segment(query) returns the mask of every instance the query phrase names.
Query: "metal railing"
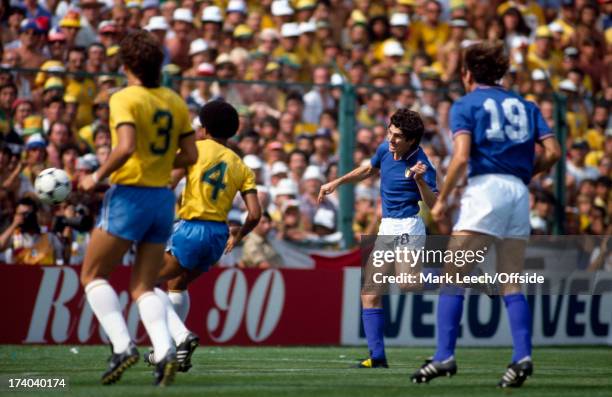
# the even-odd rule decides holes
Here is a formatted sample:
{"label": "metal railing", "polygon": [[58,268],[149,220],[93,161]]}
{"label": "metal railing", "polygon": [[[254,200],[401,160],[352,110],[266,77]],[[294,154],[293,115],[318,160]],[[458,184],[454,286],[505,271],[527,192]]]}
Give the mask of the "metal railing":
{"label": "metal railing", "polygon": [[[355,150],[356,118],[358,96],[357,92],[361,87],[384,92],[395,91],[404,88],[410,88],[418,92],[414,87],[379,87],[367,84],[355,85],[345,81],[342,85],[322,84],[314,84],[282,81],[221,79],[213,77],[184,77],[163,72],[162,79],[162,86],[173,87],[177,82],[186,81],[206,81],[226,84],[261,85],[286,89],[293,87],[305,88],[322,87],[329,89],[341,89],[338,113],[338,129],[340,133],[339,160],[339,175],[343,175],[354,169],[353,154]],[[349,248],[354,246],[355,242],[353,231],[354,199],[354,188],[352,184],[342,186],[339,190],[339,205],[338,228],[343,234],[343,248]],[[555,234],[563,234],[563,225],[565,217],[565,177],[566,169],[564,161],[560,161],[557,165],[555,171],[555,193],[556,199],[555,220],[553,229]],[[563,94],[555,93],[553,97],[555,122],[554,133],[562,144],[563,160],[566,152],[564,143],[567,137],[567,128],[565,124],[566,98]],[[34,73],[43,72],[49,75],[87,77],[94,78],[100,76],[125,77],[125,74],[102,72],[98,73],[80,72],[51,72],[40,69],[12,68],[0,68],[0,72],[5,71],[21,73]],[[444,88],[439,90],[447,94],[448,89]]]}

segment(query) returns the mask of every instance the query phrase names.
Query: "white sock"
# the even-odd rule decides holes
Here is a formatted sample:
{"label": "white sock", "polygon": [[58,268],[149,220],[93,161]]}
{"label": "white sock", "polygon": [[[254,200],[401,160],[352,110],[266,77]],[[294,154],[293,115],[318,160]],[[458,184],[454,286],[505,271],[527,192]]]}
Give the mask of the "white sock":
{"label": "white sock", "polygon": [[189,312],[190,306],[190,299],[188,291],[186,290],[180,292],[176,291],[169,291],[167,294],[173,306],[175,311],[181,320],[184,322]]}
{"label": "white sock", "polygon": [[159,362],[170,352],[176,350],[170,335],[166,318],[166,310],[165,306],[158,296],[153,292],[146,292],[139,297],[137,303],[141,319],[152,343],[155,354],[155,362]]}
{"label": "white sock", "polygon": [[169,298],[167,294],[159,288],[155,288],[154,291],[157,296],[161,299],[164,304],[166,308],[167,320],[169,330],[172,337],[176,345],[182,343],[189,334],[189,330],[185,326],[175,311]]}
{"label": "white sock", "polygon": [[88,302],[102,327],[111,341],[114,353],[122,353],[126,351],[131,341],[126,322],[122,314],[118,297],[115,291],[105,279],[96,279],[85,286],[85,291]]}

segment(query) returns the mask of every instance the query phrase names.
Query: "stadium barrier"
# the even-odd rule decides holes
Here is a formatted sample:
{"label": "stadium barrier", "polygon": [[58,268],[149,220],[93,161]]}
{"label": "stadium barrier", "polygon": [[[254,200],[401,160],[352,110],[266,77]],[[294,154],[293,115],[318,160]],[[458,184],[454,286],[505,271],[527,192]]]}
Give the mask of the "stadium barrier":
{"label": "stadium barrier", "polygon": [[[360,314],[360,267],[329,268],[266,270],[227,268],[216,268],[190,285],[191,309],[186,325],[200,336],[204,345],[364,345],[365,341]],[[3,317],[11,321],[0,329],[0,344],[94,344],[107,343],[107,339],[94,317],[79,283],[79,267],[40,267],[16,265],[0,265],[0,295]],[[528,300],[534,313],[533,332],[535,345],[612,345],[612,294],[608,292],[601,295],[569,295],[561,291],[547,295],[529,295]],[[436,295],[385,295],[386,340],[389,345],[406,346],[434,346],[435,340]],[[502,301],[498,297],[491,299],[482,295],[469,295],[466,299],[459,342],[463,346],[511,346],[511,338]],[[129,269],[121,266],[109,281],[118,291],[131,334],[138,343],[147,343],[145,331],[139,320],[137,308],[128,295]],[[567,284],[596,281],[595,291],[612,291],[612,274],[604,272],[598,274],[577,272],[567,276]]]}

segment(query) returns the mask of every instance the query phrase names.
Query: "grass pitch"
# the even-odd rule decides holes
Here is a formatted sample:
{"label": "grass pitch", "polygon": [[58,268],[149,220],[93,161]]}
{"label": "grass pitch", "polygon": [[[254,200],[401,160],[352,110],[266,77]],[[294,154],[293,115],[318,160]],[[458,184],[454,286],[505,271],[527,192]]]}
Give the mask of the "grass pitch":
{"label": "grass pitch", "polygon": [[[547,397],[578,396],[583,397],[612,396],[612,347],[589,347],[537,348],[534,352],[535,375],[521,389],[501,390],[495,387],[510,357],[510,348],[459,348],[457,354],[459,372],[454,378],[439,378],[426,385],[410,384],[409,377],[432,352],[432,348],[388,348],[387,353],[391,369],[350,369],[366,352],[365,348],[339,347],[200,347],[193,356],[194,367],[186,374],[179,373],[173,386],[165,389],[153,388],[151,370],[142,361],[127,371],[120,382],[111,386],[101,386],[98,381],[105,367],[109,349],[104,346],[0,346],[0,396],[47,395],[94,396],[235,396],[245,397],[274,396],[369,396],[416,396],[420,397],[435,396],[540,396]],[[65,377],[69,379],[69,390],[55,391],[47,389],[42,392],[24,391],[9,391],[6,387],[6,378],[28,376]],[[139,347],[141,354],[148,352],[147,348]]]}

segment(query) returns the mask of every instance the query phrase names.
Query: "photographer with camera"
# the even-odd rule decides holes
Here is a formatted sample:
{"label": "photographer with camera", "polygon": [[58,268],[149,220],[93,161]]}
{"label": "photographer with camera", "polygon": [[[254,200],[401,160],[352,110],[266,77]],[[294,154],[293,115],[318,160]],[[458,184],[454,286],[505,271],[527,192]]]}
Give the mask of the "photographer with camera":
{"label": "photographer with camera", "polygon": [[38,214],[39,210],[38,203],[33,199],[29,197],[24,197],[18,201],[13,221],[8,227],[0,236],[0,252],[10,248],[10,254],[6,254],[7,262],[29,265],[60,265],[66,263],[70,253],[55,234],[44,231],[39,222]]}

